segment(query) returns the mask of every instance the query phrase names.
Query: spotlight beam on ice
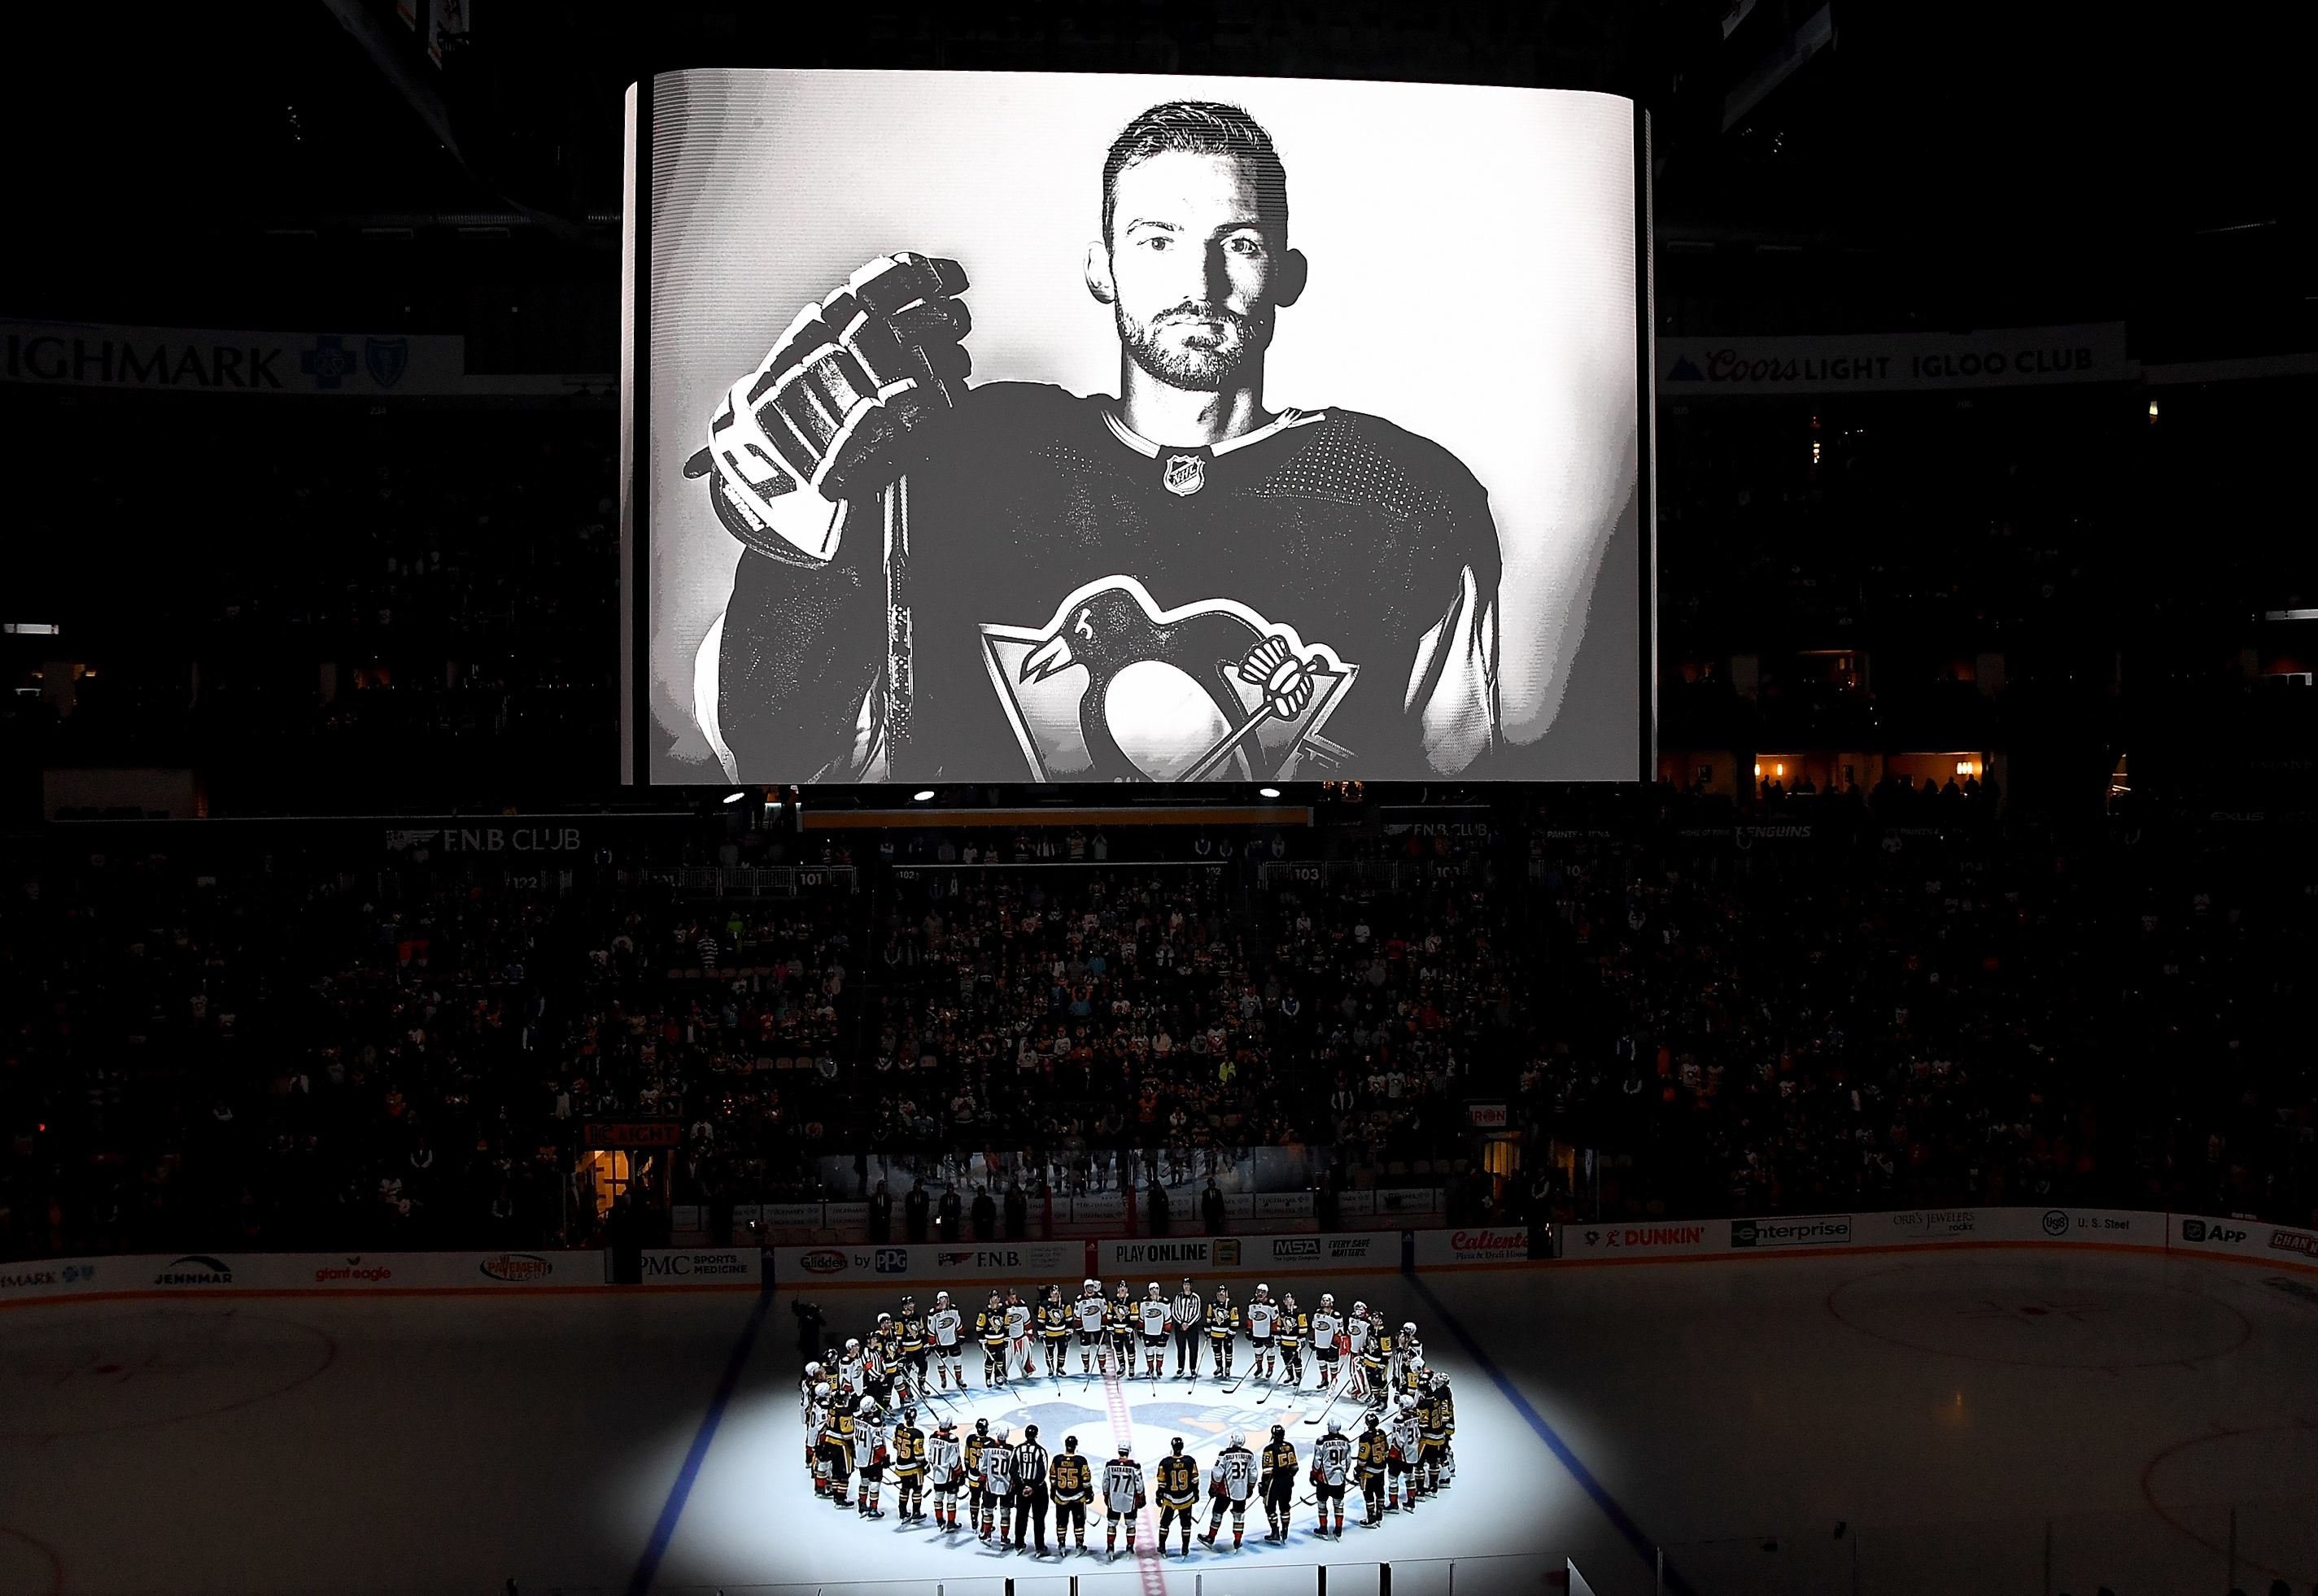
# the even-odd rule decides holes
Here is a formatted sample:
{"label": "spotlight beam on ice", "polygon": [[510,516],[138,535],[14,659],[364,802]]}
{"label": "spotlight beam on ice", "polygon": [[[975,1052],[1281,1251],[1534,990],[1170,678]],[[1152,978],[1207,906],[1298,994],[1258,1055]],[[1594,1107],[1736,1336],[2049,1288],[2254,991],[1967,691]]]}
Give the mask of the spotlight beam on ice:
{"label": "spotlight beam on ice", "polygon": [[[1656,1544],[1528,1400],[1482,1346],[1415,1272],[1405,1269],[1405,1280],[1455,1336],[1470,1357],[1644,1562],[1656,1567],[1658,1548]],[[1695,1596],[1695,1592],[1676,1570],[1664,1570],[1664,1588],[1678,1596]]]}
{"label": "spotlight beam on ice", "polygon": [[767,1283],[739,1337],[645,1547],[626,1587],[626,1596],[645,1596],[652,1585],[705,1459],[751,1353],[759,1330],[776,1295]]}

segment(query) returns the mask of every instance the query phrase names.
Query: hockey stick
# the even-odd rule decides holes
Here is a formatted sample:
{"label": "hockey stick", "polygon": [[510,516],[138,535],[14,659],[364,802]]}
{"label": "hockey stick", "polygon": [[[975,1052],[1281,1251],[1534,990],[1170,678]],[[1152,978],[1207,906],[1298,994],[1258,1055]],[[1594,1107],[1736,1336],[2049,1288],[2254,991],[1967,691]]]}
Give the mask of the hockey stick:
{"label": "hockey stick", "polygon": [[1316,1426],[1324,1421],[1348,1387],[1348,1383],[1338,1383],[1328,1402],[1318,1413],[1303,1421],[1307,1426]]}
{"label": "hockey stick", "polygon": [[912,614],[908,594],[910,548],[908,480],[906,474],[881,492],[884,526],[884,563],[886,588],[886,660],[887,691],[885,719],[885,773],[887,779],[900,779],[901,760],[910,735],[914,688]]}

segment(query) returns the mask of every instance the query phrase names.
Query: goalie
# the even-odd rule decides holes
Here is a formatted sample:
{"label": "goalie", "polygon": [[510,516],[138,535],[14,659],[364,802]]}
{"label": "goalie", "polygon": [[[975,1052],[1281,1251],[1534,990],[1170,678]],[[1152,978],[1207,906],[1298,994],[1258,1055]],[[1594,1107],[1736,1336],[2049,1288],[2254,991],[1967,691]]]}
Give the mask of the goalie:
{"label": "goalie", "polygon": [[[794,321],[757,369],[739,376],[687,466],[743,551],[727,606],[695,661],[695,713],[732,779],[1137,781],[1317,778],[1347,767],[1369,780],[1475,774],[1496,743],[1499,549],[1486,490],[1447,450],[1376,417],[1340,408],[1273,408],[1264,402],[1265,364],[1278,315],[1301,297],[1310,267],[1289,244],[1286,172],[1268,131],[1236,105],[1177,101],[1137,115],[1112,143],[1101,170],[1101,230],[1083,262],[1087,291],[1111,312],[1120,344],[1120,395],[1084,398],[1034,382],[968,383],[966,273],[955,262],[905,252],[877,257]],[[1418,335],[1411,306],[1373,306],[1376,341]]]}

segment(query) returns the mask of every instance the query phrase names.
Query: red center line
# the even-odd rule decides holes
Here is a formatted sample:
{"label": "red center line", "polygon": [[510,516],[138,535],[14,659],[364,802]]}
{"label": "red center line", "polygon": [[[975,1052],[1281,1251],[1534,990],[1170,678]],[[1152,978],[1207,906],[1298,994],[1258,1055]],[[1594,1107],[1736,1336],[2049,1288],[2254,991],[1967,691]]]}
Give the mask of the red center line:
{"label": "red center line", "polygon": [[[1145,1596],[1165,1596],[1163,1565],[1158,1547],[1158,1534],[1154,1508],[1146,1502],[1135,1524],[1134,1547]],[[1133,1428],[1120,1379],[1116,1370],[1107,1370],[1102,1377],[1114,1448],[1133,1443]]]}

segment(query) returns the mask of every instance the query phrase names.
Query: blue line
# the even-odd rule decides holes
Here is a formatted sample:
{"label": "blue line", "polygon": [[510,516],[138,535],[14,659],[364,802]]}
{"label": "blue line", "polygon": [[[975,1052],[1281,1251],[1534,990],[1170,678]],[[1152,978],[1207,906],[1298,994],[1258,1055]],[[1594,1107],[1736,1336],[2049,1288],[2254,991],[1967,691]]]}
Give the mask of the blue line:
{"label": "blue line", "polygon": [[654,1582],[706,1454],[753,1348],[754,1342],[774,1297],[768,1270],[765,1287],[736,1343],[642,1556],[627,1585],[625,1596],[644,1596]]}
{"label": "blue line", "polygon": [[[1407,1276],[1410,1285],[1451,1330],[1498,1389],[1647,1565],[1655,1567],[1658,1550],[1652,1540],[1535,1409],[1474,1337],[1412,1270]],[[1680,1596],[1694,1596],[1692,1589],[1671,1566],[1665,1573],[1666,1588]]]}

